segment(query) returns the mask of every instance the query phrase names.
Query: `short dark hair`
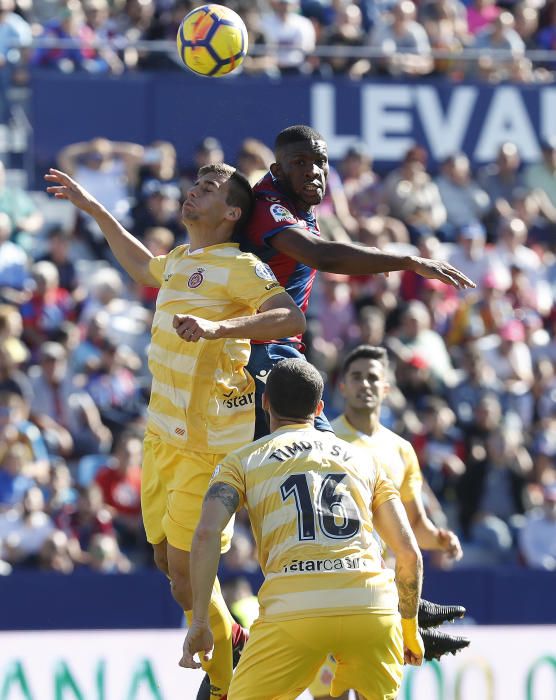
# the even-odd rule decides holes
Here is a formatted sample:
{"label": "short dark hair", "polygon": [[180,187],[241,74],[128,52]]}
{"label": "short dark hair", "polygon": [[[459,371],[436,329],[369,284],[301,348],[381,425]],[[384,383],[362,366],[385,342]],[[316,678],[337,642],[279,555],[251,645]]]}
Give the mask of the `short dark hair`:
{"label": "short dark hair", "polygon": [[306,125],[294,125],[283,130],[277,135],[274,147],[275,153],[281,148],[292,143],[307,142],[318,140],[325,140],[321,134],[312,128]]}
{"label": "short dark hair", "polygon": [[211,172],[228,178],[229,186],[226,202],[232,206],[240,208],[242,213],[234,228],[234,234],[241,233],[250,217],[253,209],[255,200],[252,188],[246,177],[239,171],[233,167],[224,163],[209,164],[200,168],[198,172],[198,178]]}
{"label": "short dark hair", "polygon": [[301,358],[290,358],[281,361],[274,366],[268,377],[266,385],[266,392],[271,408],[278,416],[286,418],[307,419],[314,414],[322,397],[324,386],[323,380],[319,372],[312,364]]}
{"label": "short dark hair", "polygon": [[388,357],[386,349],[378,346],[360,345],[351,351],[344,360],[342,367],[342,376],[345,376],[349,370],[350,366],[357,360],[362,359],[376,360],[381,362],[386,370],[388,367]]}

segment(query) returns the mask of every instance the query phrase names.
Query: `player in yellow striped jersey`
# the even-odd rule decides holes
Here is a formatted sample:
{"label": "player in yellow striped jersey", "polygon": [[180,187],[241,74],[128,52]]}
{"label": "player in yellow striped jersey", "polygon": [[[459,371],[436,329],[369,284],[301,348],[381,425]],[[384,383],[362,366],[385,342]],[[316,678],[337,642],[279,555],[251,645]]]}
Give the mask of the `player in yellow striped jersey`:
{"label": "player in yellow striped jersey", "polygon": [[[254,381],[245,368],[249,358],[250,339],[262,340],[304,331],[305,318],[265,264],[251,254],[242,253],[232,238],[237,229],[243,227],[252,207],[253,196],[248,181],[232,167],[223,164],[203,166],[181,209],[191,243],[174,248],[167,256],[155,257],[111,216],[88,192],[65,174],[52,168],[44,178],[52,184],[46,191],[71,202],[96,220],[118,261],[136,282],[160,288],[153,322],[149,361],[153,379],[145,439],[142,478],[142,509],[147,539],[153,544],[156,564],[170,577],[174,596],[190,618],[189,550],[213,468],[227,452],[252,441],[254,428]],[[210,697],[225,697],[232,672],[232,636],[240,641],[217,584],[212,593],[210,612],[217,643],[214,658],[205,666],[210,676]],[[223,533],[221,548],[228,548],[231,531]]]}
{"label": "player in yellow striped jersey", "polygon": [[[208,613],[210,590],[217,571],[221,536],[237,509],[247,506],[265,580],[259,592],[260,615],[254,626],[229,689],[228,700],[293,700],[305,689],[330,650],[339,661],[332,687],[335,695],[353,686],[368,700],[392,700],[400,689],[403,662],[420,665],[424,651],[417,627],[417,611],[422,579],[422,559],[397,492],[380,468],[366,453],[331,434],[314,429],[314,418],[322,411],[322,379],[316,369],[303,359],[287,359],[277,364],[269,373],[262,406],[269,414],[272,434],[229,454],[216,468],[204,501],[202,515],[194,537],[191,554],[193,620],[184,643],[181,666],[198,668],[194,655],[211,655],[212,638]],[[382,566],[380,548],[373,534],[374,527],[396,556],[396,573]]]}
{"label": "player in yellow striped jersey", "polygon": [[[382,403],[389,389],[387,372],[388,360],[385,348],[371,346],[358,346],[346,358],[343,365],[340,389],[345,400],[345,412],[331,423],[336,435],[367,452],[373,460],[379,463],[398,490],[412,528],[421,549],[443,551],[456,560],[461,559],[462,551],[458,538],[452,531],[436,527],[427,516],[423,503],[422,494],[423,479],[417,457],[411,443],[380,424],[380,412]],[[309,688],[316,700],[323,700],[329,697],[330,680],[334,673],[335,665],[333,659],[329,659]]]}

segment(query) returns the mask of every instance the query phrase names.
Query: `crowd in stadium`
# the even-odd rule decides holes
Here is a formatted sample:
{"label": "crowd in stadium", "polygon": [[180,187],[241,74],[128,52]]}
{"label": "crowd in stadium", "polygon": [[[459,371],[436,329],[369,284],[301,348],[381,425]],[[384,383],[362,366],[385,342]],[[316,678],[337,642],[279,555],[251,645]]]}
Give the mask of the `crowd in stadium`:
{"label": "crowd in stadium", "polygon": [[[457,566],[509,564],[555,570],[556,564],[556,141],[545,141],[540,162],[522,167],[516,145],[503,143],[496,160],[473,174],[463,153],[448,158],[437,173],[430,173],[425,150],[412,146],[397,169],[379,177],[364,146],[350,148],[330,174],[327,196],[318,209],[322,235],[331,240],[349,240],[389,250],[448,260],[477,283],[476,289],[460,291],[409,272],[353,278],[320,272],[308,315],[307,356],[327,378],[326,409],[330,419],[342,411],[339,369],[346,353],[360,343],[386,346],[391,362],[391,388],[382,411],[382,422],[413,442],[427,483],[426,504],[432,519],[460,534],[465,556]],[[145,540],[140,513],[141,440],[149,391],[146,351],[157,290],[136,286],[120,271],[94,222],[72,212],[56,220],[56,201],[45,217],[28,192],[7,185],[0,165],[0,573],[29,568],[70,573],[83,566],[110,574],[152,565],[152,554]],[[237,153],[223,153],[217,138],[207,137],[190,156],[190,162],[178,163],[172,144],[158,141],[148,147],[99,139],[65,147],[59,154],[59,165],[84,185],[158,256],[184,240],[179,203],[199,165],[224,160],[235,162],[254,183],[273,159],[268,147],[250,138]],[[252,574],[257,565],[246,518],[239,518],[231,551],[222,559],[226,578]],[[429,564],[444,567],[451,565],[442,554],[434,554]]]}
{"label": "crowd in stadium", "polygon": [[[554,61],[543,61],[534,64],[524,53],[530,49],[551,50],[556,49],[556,2],[552,0],[466,0],[424,0],[416,4],[411,0],[300,0],[269,0],[265,4],[247,0],[237,0],[226,4],[238,11],[246,22],[251,46],[260,49],[259,53],[248,56],[241,70],[251,74],[281,75],[312,74],[324,76],[346,74],[355,79],[370,75],[410,76],[448,75],[455,79],[479,77],[490,82],[509,80],[521,83],[553,81]],[[197,4],[188,0],[2,0],[0,7],[0,63],[18,65],[14,75],[15,82],[26,81],[26,65],[69,72],[76,71],[118,74],[129,70],[180,68],[175,52],[151,52],[133,45],[138,41],[166,40],[174,43],[177,29],[185,14]],[[45,46],[28,50],[32,38],[78,42],[74,45]],[[315,56],[315,47],[343,47],[344,54]],[[476,50],[473,60],[461,61],[461,52],[467,48]],[[364,55],[366,46],[372,50],[371,57]],[[442,52],[441,56],[433,57],[430,52]]]}

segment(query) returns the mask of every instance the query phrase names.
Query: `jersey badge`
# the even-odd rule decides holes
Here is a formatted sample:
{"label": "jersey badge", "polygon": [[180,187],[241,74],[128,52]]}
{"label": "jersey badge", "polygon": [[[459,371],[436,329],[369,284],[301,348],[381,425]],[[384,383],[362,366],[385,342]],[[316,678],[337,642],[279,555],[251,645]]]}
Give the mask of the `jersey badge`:
{"label": "jersey badge", "polygon": [[198,268],[197,271],[190,276],[187,284],[189,288],[194,289],[200,286],[204,280],[203,272],[206,271],[202,268]]}
{"label": "jersey badge", "polygon": [[262,262],[258,262],[255,267],[255,274],[260,278],[268,281],[273,282],[277,281],[275,276],[272,270],[269,265]]}
{"label": "jersey badge", "polygon": [[296,218],[287,208],[280,204],[276,203],[271,205],[269,209],[272,216],[276,222],[291,221],[295,221]]}

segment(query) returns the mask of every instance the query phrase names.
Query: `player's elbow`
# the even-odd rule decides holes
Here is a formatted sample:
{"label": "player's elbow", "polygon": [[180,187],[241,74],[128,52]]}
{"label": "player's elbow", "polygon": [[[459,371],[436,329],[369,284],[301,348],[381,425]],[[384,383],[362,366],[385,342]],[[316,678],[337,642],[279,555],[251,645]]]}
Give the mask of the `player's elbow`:
{"label": "player's elbow", "polygon": [[209,543],[216,539],[220,539],[222,531],[218,524],[210,521],[205,521],[201,520],[197,526],[194,536],[197,547],[204,548]]}
{"label": "player's elbow", "polygon": [[287,311],[285,322],[286,329],[284,333],[285,336],[293,336],[304,333],[306,329],[306,319],[304,313],[296,305],[292,305]]}
{"label": "player's elbow", "polygon": [[422,556],[416,541],[412,537],[412,541],[407,542],[398,548],[394,553],[397,563],[405,569],[416,571],[422,570]]}

